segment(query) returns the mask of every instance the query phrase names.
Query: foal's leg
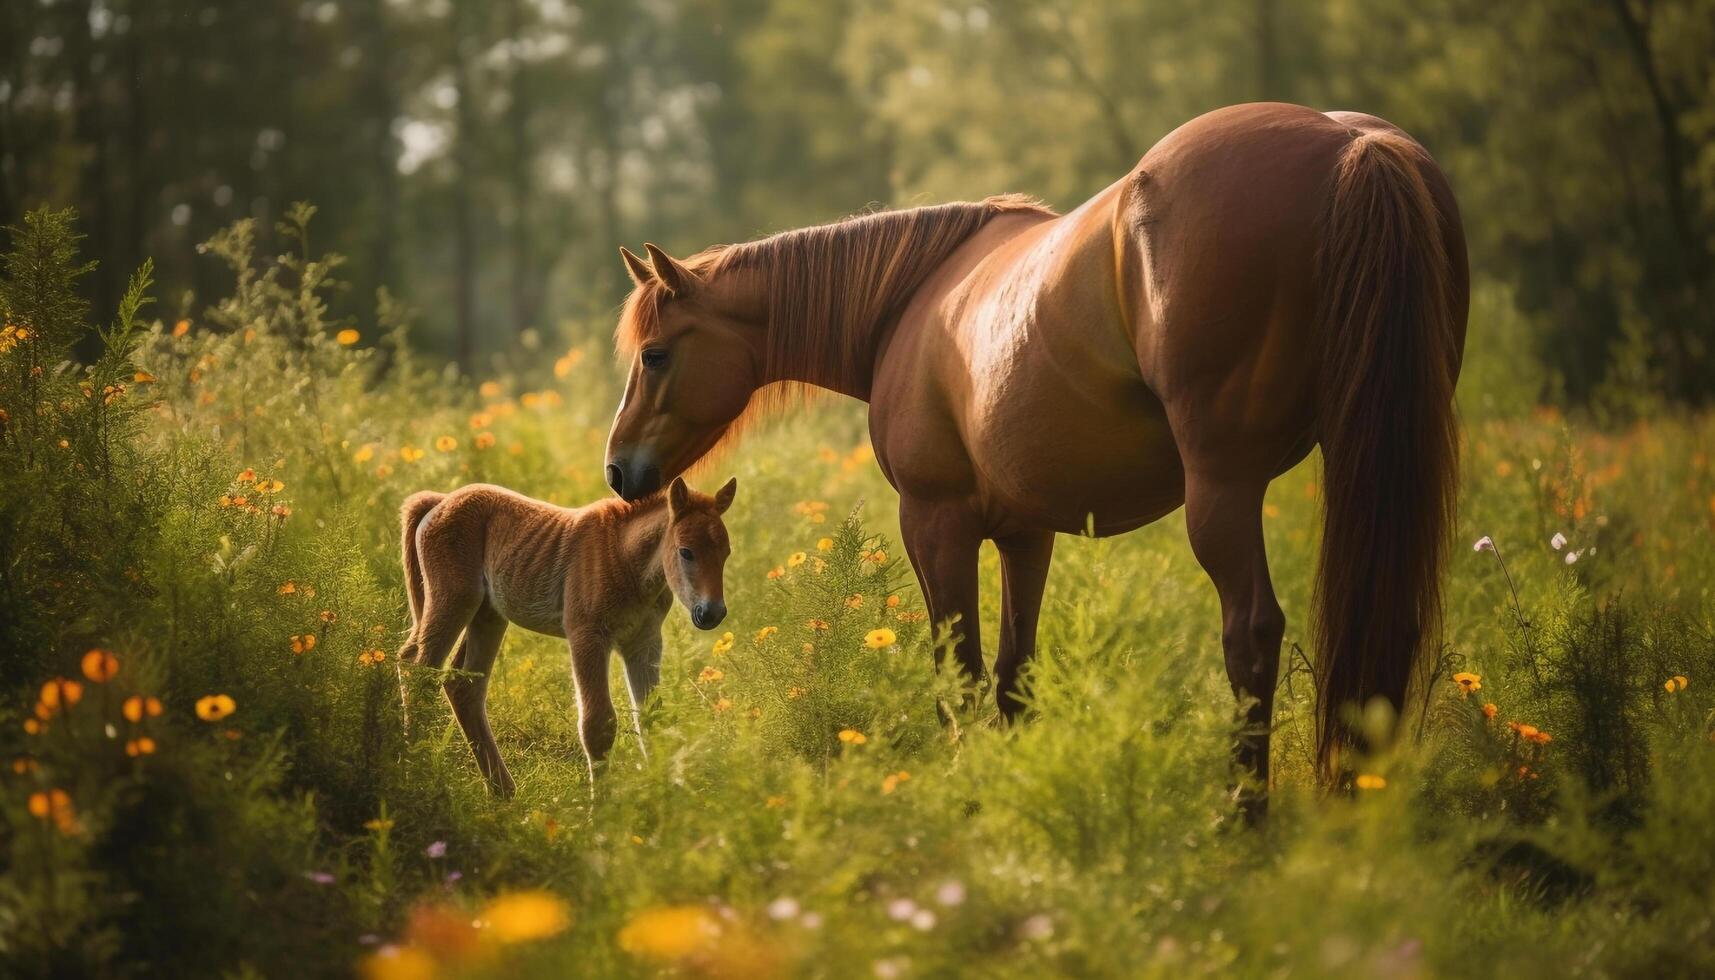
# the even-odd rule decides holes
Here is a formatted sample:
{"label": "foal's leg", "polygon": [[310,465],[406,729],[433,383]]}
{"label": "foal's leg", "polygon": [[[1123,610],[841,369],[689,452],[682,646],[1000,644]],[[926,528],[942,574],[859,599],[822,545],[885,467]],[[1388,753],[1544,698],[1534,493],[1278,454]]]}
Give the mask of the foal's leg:
{"label": "foal's leg", "polygon": [[1034,654],[1039,611],[1052,556],[1054,533],[1042,530],[996,540],[1000,555],[1002,578],[1002,599],[999,646],[995,669],[998,702],[1003,719],[1011,720],[1025,707],[1020,695],[1019,673]]}
{"label": "foal's leg", "polygon": [[484,603],[480,574],[453,568],[445,569],[438,574],[426,566],[422,614],[415,623],[410,637],[400,652],[400,687],[402,703],[402,718],[408,736],[410,729],[410,680],[404,668],[405,662],[437,670],[445,664],[459,637]]}
{"label": "foal's leg", "polygon": [[[919,501],[901,496],[900,521],[904,545],[924,591],[931,622],[937,626],[955,619],[953,650],[957,662],[970,681],[981,682],[986,672],[981,648],[977,554],[984,536],[975,514],[961,503],[948,504]],[[935,651],[937,667],[941,662],[941,649]]]}
{"label": "foal's leg", "polygon": [[443,689],[458,722],[473,750],[479,769],[493,792],[502,797],[510,797],[515,789],[515,784],[501,756],[489,723],[486,700],[491,675],[508,623],[489,603],[484,602],[467,627],[463,644],[454,665],[458,672],[445,679]]}
{"label": "foal's leg", "polygon": [[647,698],[659,681],[663,645],[659,622],[638,630],[622,641],[619,648],[631,701],[632,729],[645,756],[647,752],[641,730],[641,709]]}
{"label": "foal's leg", "polygon": [[1261,524],[1261,508],[1267,481],[1222,481],[1186,474],[1186,514],[1189,539],[1196,556],[1218,590],[1223,618],[1222,640],[1229,681],[1237,698],[1250,701],[1245,728],[1234,753],[1237,764],[1254,774],[1262,796],[1240,795],[1246,815],[1254,820],[1266,812],[1272,706],[1285,621],[1270,582]]}
{"label": "foal's leg", "polygon": [[612,650],[610,638],[605,631],[567,623],[566,629],[579,708],[580,737],[590,768],[592,784],[600,763],[604,761],[616,736],[617,722],[608,686],[608,663]]}

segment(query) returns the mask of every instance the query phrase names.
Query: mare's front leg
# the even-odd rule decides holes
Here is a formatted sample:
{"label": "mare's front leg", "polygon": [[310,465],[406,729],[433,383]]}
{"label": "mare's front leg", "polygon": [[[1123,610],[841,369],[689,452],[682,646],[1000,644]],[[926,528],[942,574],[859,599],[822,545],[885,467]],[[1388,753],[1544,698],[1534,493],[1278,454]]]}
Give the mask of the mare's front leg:
{"label": "mare's front leg", "polygon": [[[903,541],[925,597],[933,625],[948,624],[952,631],[952,651],[959,666],[973,686],[985,678],[985,665],[981,647],[977,555],[984,536],[977,515],[963,502],[925,502],[901,495],[900,521]],[[937,668],[941,665],[942,650],[938,646],[935,651]]]}
{"label": "mare's front leg", "polygon": [[652,619],[621,641],[619,649],[625,672],[631,704],[632,729],[645,756],[647,752],[641,730],[641,711],[644,703],[659,681],[663,646],[660,621]]}
{"label": "mare's front leg", "polygon": [[995,667],[997,700],[1003,718],[1011,722],[1024,707],[1020,685],[1020,673],[1034,655],[1039,612],[1053,552],[1054,534],[1051,530],[1025,533],[995,540],[1001,560],[1002,588],[999,647]]}
{"label": "mare's front leg", "polygon": [[580,737],[589,764],[592,781],[611,748],[617,732],[617,721],[608,686],[608,662],[613,648],[607,631],[567,622],[565,630],[570,650],[573,676],[578,700]]}

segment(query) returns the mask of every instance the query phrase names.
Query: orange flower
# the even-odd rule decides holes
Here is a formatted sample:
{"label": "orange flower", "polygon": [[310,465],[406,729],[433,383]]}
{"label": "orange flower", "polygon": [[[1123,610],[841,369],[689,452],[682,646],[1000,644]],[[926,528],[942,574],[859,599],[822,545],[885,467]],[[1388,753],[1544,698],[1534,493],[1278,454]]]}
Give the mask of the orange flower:
{"label": "orange flower", "polygon": [[908,771],[901,770],[887,775],[882,780],[882,794],[887,795],[892,794],[900,784],[911,779]]}
{"label": "orange flower", "polygon": [[839,740],[843,743],[854,745],[861,745],[867,743],[867,737],[860,731],[850,728],[844,728],[838,734]]}
{"label": "orange flower", "polygon": [[125,700],[122,705],[122,713],[126,720],[132,723],[139,723],[146,717],[156,717],[162,713],[163,707],[159,699],[152,696],[132,695]]}
{"label": "orange flower", "polygon": [[1359,789],[1370,790],[1384,789],[1387,785],[1387,779],[1381,775],[1361,774],[1356,777],[1355,784]]}
{"label": "orange flower", "polygon": [[147,735],[127,741],[125,748],[127,755],[133,757],[153,754],[157,751],[157,746],[154,740]]}
{"label": "orange flower", "polygon": [[294,635],[290,637],[290,649],[295,654],[301,654],[313,650],[317,642],[317,636],[313,634]]}
{"label": "orange flower", "polygon": [[1466,695],[1481,689],[1481,675],[1469,672],[1460,672],[1453,675],[1452,680]]}
{"label": "orange flower", "polygon": [[175,325],[172,330],[172,337],[181,337],[187,334],[190,330],[191,324],[188,319],[180,319]]}
{"label": "orange flower", "polygon": [[1498,715],[1498,707],[1493,703],[1485,703],[1482,708],[1483,713],[1487,719],[1492,720]]}
{"label": "orange flower", "polygon": [[785,572],[784,568],[777,566],[769,570],[766,577],[770,580],[776,580],[784,576]]}
{"label": "orange flower", "polygon": [[279,595],[286,595],[295,593],[297,589],[295,582],[288,580],[280,586],[277,591]]}
{"label": "orange flower", "polygon": [[485,450],[493,447],[496,443],[496,438],[492,432],[488,431],[483,431],[476,434],[473,439],[473,445],[476,450]]}
{"label": "orange flower", "polygon": [[33,816],[44,821],[52,820],[61,832],[70,835],[78,830],[75,814],[69,795],[62,789],[54,788],[50,790],[32,793],[27,802],[28,811]]}
{"label": "orange flower", "polygon": [[343,346],[349,346],[354,345],[359,342],[360,336],[359,331],[348,328],[342,330],[337,333],[335,338],[337,343]]}
{"label": "orange flower", "polygon": [[62,678],[55,678],[45,683],[41,689],[40,702],[49,709],[49,714],[62,707],[69,707],[81,701],[83,690],[82,684],[74,680]]}
{"label": "orange flower", "polygon": [[448,453],[453,451],[458,447],[458,442],[456,438],[450,435],[442,435],[435,440],[435,448],[442,453]]}
{"label": "orange flower", "polygon": [[92,649],[85,654],[81,663],[82,672],[86,678],[95,683],[103,683],[113,678],[119,670],[120,666],[118,659],[110,652],[99,649]]}
{"label": "orange flower", "polygon": [[860,609],[863,603],[863,598],[861,594],[854,594],[845,598],[845,604],[849,609]]}
{"label": "orange flower", "polygon": [[199,718],[207,722],[216,722],[232,714],[236,708],[234,700],[226,694],[206,695],[196,702],[195,710]]}
{"label": "orange flower", "polygon": [[886,599],[885,604],[887,608],[892,609],[897,608],[901,603],[900,596],[896,595],[889,595]]}

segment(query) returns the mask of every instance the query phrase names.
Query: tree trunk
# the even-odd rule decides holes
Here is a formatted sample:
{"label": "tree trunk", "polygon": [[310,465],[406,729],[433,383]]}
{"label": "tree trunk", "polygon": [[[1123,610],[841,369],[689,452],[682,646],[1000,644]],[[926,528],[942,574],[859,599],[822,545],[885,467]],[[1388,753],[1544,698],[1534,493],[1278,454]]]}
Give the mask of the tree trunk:
{"label": "tree trunk", "polygon": [[467,3],[457,3],[451,25],[452,59],[456,97],[456,131],[454,151],[454,182],[452,190],[454,215],[454,263],[455,353],[458,364],[467,374],[472,371],[475,351],[475,237],[472,197],[474,174],[475,109],[470,60],[465,40],[469,18],[465,15]]}

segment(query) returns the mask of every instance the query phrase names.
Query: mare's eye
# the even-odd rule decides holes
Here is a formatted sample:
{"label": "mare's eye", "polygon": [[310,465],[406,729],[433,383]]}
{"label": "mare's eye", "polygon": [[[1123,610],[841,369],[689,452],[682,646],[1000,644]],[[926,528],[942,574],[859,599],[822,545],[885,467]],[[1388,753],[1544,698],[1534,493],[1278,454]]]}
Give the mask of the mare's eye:
{"label": "mare's eye", "polygon": [[687,548],[680,548],[678,551],[679,557],[683,560],[688,562],[693,559],[693,554],[691,550]]}
{"label": "mare's eye", "polygon": [[668,357],[667,351],[663,348],[647,348],[642,352],[641,360],[644,367],[650,369],[659,369],[666,364]]}

